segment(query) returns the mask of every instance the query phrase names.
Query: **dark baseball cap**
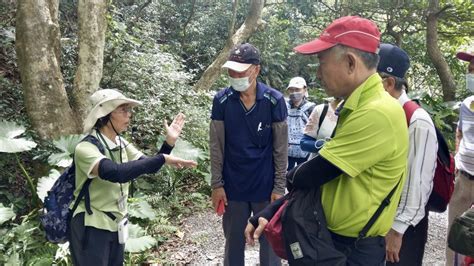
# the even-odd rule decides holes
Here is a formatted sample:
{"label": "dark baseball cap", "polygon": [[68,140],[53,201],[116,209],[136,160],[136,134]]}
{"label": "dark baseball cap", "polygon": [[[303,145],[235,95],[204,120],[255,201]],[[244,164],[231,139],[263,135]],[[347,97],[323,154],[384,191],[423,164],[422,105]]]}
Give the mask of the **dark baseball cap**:
{"label": "dark baseball cap", "polygon": [[474,51],[472,52],[458,52],[456,56],[457,56],[458,59],[469,62],[473,61],[474,57]]}
{"label": "dark baseball cap", "polygon": [[257,48],[252,45],[248,43],[244,43],[233,47],[230,53],[228,61],[221,67],[233,70],[237,72],[243,72],[247,70],[251,65],[260,65],[260,54]]}
{"label": "dark baseball cap", "polygon": [[394,45],[386,43],[381,43],[379,52],[380,60],[377,69],[378,72],[383,72],[388,74],[394,76],[404,79],[407,71],[410,66],[410,60],[406,52],[400,48]]}

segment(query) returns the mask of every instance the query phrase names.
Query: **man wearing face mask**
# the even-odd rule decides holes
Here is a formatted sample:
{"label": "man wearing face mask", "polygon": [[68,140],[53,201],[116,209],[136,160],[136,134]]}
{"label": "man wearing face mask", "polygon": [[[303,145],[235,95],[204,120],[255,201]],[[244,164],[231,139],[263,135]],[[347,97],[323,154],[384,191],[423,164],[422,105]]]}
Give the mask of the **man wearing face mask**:
{"label": "man wearing face mask", "polygon": [[[474,164],[473,160],[474,156],[474,53],[458,52],[456,57],[463,61],[469,62],[468,69],[466,76],[466,88],[472,94],[461,103],[459,114],[459,119],[456,132],[455,165],[457,170],[453,195],[449,202],[448,227],[448,233],[454,219],[470,208],[474,201]],[[460,262],[460,258],[455,259],[454,252],[448,247],[446,247],[446,266],[455,265],[455,261]]]}
{"label": "man wearing face mask", "polygon": [[[219,91],[215,96],[213,102],[210,127],[210,143],[212,202],[215,210],[219,213],[223,213],[223,228],[226,241],[225,246],[224,265],[244,265],[244,256],[245,244],[244,231],[251,213],[257,213],[274,200],[279,198],[284,194],[287,159],[288,132],[287,125],[287,109],[282,93],[256,80],[260,70],[260,57],[259,52],[252,44],[245,43],[232,48],[228,60],[222,67],[227,70],[230,86]],[[280,261],[269,246],[265,238],[260,237],[260,265],[280,265]]]}
{"label": "man wearing face mask", "polygon": [[307,101],[306,96],[307,95],[306,82],[303,77],[295,77],[290,80],[287,90],[289,94],[289,100],[286,102],[288,110],[288,171],[297,165],[307,160],[309,153],[301,149],[300,142],[303,137],[304,129],[315,106],[314,102]]}

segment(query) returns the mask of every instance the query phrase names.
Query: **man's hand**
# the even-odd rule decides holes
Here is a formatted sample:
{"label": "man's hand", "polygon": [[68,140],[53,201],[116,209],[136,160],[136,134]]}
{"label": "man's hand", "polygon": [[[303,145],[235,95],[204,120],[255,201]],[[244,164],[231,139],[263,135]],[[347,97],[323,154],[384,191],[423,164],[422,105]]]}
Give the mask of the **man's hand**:
{"label": "man's hand", "polygon": [[255,229],[253,225],[252,225],[249,221],[245,229],[244,233],[247,244],[251,245],[252,247],[255,243],[256,240],[257,242],[260,236],[261,236],[266,225],[267,223],[268,225],[268,220],[262,217],[261,216],[258,220],[258,227]]}
{"label": "man's hand", "polygon": [[219,201],[223,200],[224,201],[224,205],[227,206],[227,200],[225,191],[223,187],[219,187],[221,188],[216,188],[212,190],[211,196],[212,202],[212,206],[216,212],[219,204]]}
{"label": "man's hand", "polygon": [[171,124],[169,125],[168,125],[166,120],[164,120],[164,126],[166,130],[167,135],[166,136],[166,141],[170,146],[174,146],[176,142],[176,141],[180,135],[185,122],[185,116],[183,113],[179,113],[173,120]]}
{"label": "man's hand", "polygon": [[386,247],[386,260],[393,263],[399,262],[399,255],[400,249],[402,244],[403,234],[400,233],[392,229],[390,229],[390,230],[385,237]]}
{"label": "man's hand", "polygon": [[275,193],[272,193],[271,196],[271,202],[272,202],[282,197],[283,195]]}

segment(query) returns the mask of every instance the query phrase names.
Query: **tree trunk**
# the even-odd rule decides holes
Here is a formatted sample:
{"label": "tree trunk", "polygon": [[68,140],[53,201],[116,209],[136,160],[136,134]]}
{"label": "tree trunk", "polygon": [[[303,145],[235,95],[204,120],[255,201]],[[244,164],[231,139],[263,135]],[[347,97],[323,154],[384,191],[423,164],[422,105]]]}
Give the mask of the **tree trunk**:
{"label": "tree trunk", "polygon": [[427,18],[427,33],[426,35],[427,53],[436,69],[442,85],[443,99],[445,101],[455,101],[455,93],[456,85],[452,74],[449,67],[438,46],[438,36],[437,27],[438,19],[440,15],[445,9],[441,10],[439,8],[439,0],[430,0],[429,3]]}
{"label": "tree trunk", "polygon": [[213,62],[205,71],[194,87],[195,90],[209,90],[212,85],[218,78],[221,72],[221,67],[226,61],[229,55],[230,49],[234,46],[249,38],[257,29],[261,22],[261,15],[263,8],[264,4],[264,0],[252,0],[249,7],[249,11],[246,18],[244,22],[238,30],[227,40],[226,44]]}
{"label": "tree trunk", "polygon": [[103,54],[105,43],[105,35],[107,27],[106,15],[107,9],[107,0],[78,0],[78,32],[79,42],[78,65],[74,82],[73,98],[74,100],[73,106],[78,117],[83,121],[87,115],[89,105],[88,100],[89,96],[99,88],[99,84],[102,77],[103,67]]}
{"label": "tree trunk", "polygon": [[77,133],[79,128],[77,121],[69,105],[67,94],[64,87],[62,75],[60,69],[60,34],[58,22],[58,16],[59,0],[23,0],[17,2],[16,27],[16,46],[17,60],[24,92],[26,110],[32,125],[42,139],[52,139],[61,135]]}

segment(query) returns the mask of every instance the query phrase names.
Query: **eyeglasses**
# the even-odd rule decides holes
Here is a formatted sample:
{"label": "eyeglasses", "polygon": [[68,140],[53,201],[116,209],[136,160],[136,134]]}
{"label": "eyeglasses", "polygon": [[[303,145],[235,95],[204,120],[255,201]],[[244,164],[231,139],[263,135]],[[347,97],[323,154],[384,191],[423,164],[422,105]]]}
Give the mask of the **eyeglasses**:
{"label": "eyeglasses", "polygon": [[124,115],[129,114],[133,114],[133,111],[131,107],[123,107],[119,108],[113,111],[114,113],[118,113]]}

